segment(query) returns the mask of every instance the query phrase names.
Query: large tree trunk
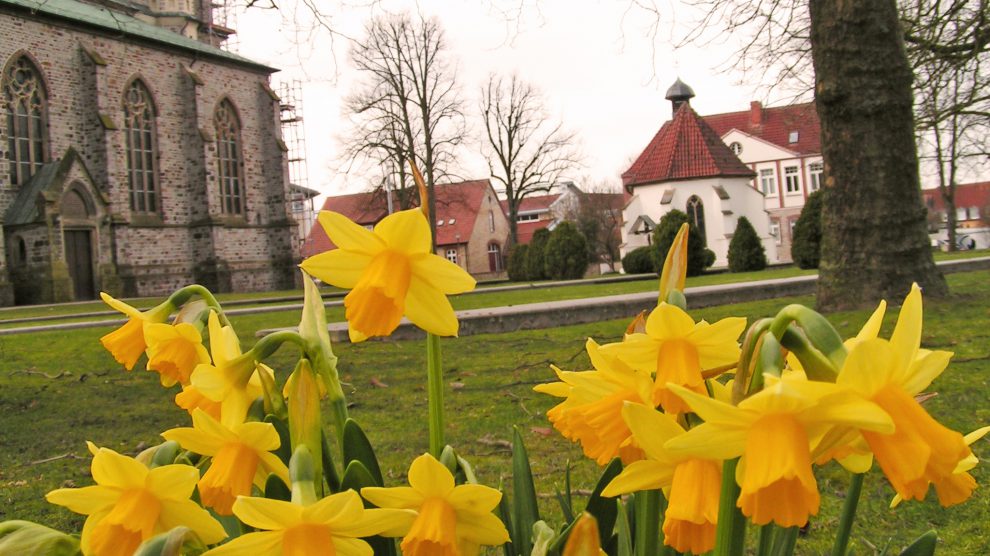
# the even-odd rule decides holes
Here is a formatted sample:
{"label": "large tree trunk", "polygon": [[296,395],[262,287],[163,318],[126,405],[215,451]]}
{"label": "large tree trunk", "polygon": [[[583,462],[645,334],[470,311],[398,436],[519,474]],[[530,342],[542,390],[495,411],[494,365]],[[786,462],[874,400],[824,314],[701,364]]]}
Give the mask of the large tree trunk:
{"label": "large tree trunk", "polygon": [[912,282],[919,282],[927,295],[947,295],[948,287],[933,260],[926,229],[926,213],[921,199],[913,124],[911,74],[903,48],[895,0],[810,0],[812,54],[816,77],[816,105],[821,120],[822,146],[826,177],[822,224],[823,240],[817,301],[820,310],[837,310],[873,306],[881,298],[897,302],[909,291]]}

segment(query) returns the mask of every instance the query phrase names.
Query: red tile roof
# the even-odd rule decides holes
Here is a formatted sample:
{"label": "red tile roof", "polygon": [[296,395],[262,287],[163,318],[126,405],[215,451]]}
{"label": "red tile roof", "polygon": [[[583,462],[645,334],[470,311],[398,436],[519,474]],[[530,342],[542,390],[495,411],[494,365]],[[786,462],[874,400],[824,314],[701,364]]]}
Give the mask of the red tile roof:
{"label": "red tile roof", "polygon": [[[955,194],[954,199],[956,208],[965,208],[976,207],[982,211],[990,206],[990,182],[977,182],[979,183],[959,184],[955,187]],[[941,192],[937,188],[933,189],[923,189],[922,193],[927,207],[937,210],[944,210],[944,203]]]}
{"label": "red tile roof", "polygon": [[[533,195],[524,197],[517,210],[521,213],[533,211],[548,211],[551,204],[559,198],[560,194],[551,194],[547,195]],[[504,212],[508,215],[508,200],[501,200],[500,203]]]}
{"label": "red tile roof", "polygon": [[622,176],[623,184],[627,187],[643,184],[721,176],[733,176],[752,177],[756,174],[738,159],[722,141],[719,135],[686,103],[680,107],[672,120],[665,123],[633,164]]}
{"label": "red tile roof", "polygon": [[[443,224],[437,226],[437,246],[461,243],[468,243],[483,199],[489,191],[494,198],[495,195],[488,180],[474,180],[459,183],[438,185],[435,189],[438,223],[442,220]],[[360,225],[374,225],[387,215],[387,203],[382,189],[377,191],[329,197],[325,200],[322,210],[331,210],[341,213]],[[335,248],[320,225],[314,225],[302,248],[302,255],[306,257]]]}
{"label": "red tile roof", "polygon": [[[720,137],[734,129],[797,153],[802,154],[821,154],[820,129],[820,122],[813,102],[777,107],[763,107],[759,102],[753,101],[750,110],[705,116],[703,118]],[[790,143],[791,132],[798,132],[797,142]]]}

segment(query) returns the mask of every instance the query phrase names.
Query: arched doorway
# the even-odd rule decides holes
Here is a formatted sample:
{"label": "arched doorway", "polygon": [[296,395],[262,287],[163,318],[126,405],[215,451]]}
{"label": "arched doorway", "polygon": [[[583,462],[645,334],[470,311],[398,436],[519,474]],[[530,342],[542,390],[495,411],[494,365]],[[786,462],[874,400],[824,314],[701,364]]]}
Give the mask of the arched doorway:
{"label": "arched doorway", "polygon": [[80,187],[69,187],[63,195],[60,210],[63,234],[64,257],[73,286],[74,300],[92,299],[95,297],[96,287],[94,276],[94,226],[92,220],[96,213],[95,207],[87,192]]}

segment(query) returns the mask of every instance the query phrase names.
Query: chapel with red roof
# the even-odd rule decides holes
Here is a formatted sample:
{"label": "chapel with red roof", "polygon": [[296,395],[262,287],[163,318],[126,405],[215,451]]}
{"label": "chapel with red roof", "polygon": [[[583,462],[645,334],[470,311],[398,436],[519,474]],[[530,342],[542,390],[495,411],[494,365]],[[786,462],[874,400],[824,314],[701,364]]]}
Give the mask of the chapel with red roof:
{"label": "chapel with red roof", "polygon": [[769,261],[779,260],[776,243],[770,233],[764,195],[752,185],[757,173],[734,153],[716,130],[694,111],[689,102],[695,93],[678,78],[665,97],[672,102],[673,118],[664,124],[622,177],[628,199],[623,212],[623,254],[650,243],[653,229],[663,216],[674,209],[683,211],[698,225],[707,245],[716,254],[715,267],[727,266],[728,246],[739,218],[744,216],[749,220],[764,243]]}

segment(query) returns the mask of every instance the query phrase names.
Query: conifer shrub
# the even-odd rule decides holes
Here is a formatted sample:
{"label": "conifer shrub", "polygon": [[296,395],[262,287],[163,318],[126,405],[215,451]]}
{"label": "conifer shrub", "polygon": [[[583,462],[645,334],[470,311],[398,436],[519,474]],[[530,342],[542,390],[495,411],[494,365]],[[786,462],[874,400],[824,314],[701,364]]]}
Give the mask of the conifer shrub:
{"label": "conifer shrub", "polygon": [[622,259],[622,267],[626,274],[635,274],[655,272],[657,267],[656,260],[656,250],[654,246],[643,246],[632,250],[625,255]]}
{"label": "conifer shrub", "polygon": [[809,195],[800,215],[794,227],[792,241],[791,254],[794,261],[801,269],[811,269],[819,267],[822,235],[821,224],[821,216],[823,189]]}
{"label": "conifer shrub", "polygon": [[528,278],[526,272],[527,271],[526,264],[528,248],[529,246],[525,244],[516,244],[510,248],[507,267],[507,272],[509,280],[514,281],[526,281]]}
{"label": "conifer shrub", "polygon": [[545,247],[550,235],[550,231],[544,228],[535,231],[529,244],[526,254],[525,272],[527,280],[534,281],[547,279],[548,277],[545,271]]}
{"label": "conifer shrub", "polygon": [[737,272],[756,271],[765,269],[768,264],[764,246],[752,225],[746,217],[740,217],[737,222],[736,229],[730,242],[728,253],[728,261],[730,272]]}
{"label": "conifer shrub", "polygon": [[573,223],[564,221],[556,226],[546,244],[544,256],[546,275],[552,279],[577,279],[583,277],[588,267],[587,243],[584,236]]}
{"label": "conifer shrub", "polygon": [[[689,222],[688,215],[681,211],[675,209],[664,215],[654,231],[654,249],[657,254],[654,267],[655,273],[659,271],[678,231],[683,223]],[[714,262],[714,253],[706,248],[700,232],[692,225],[689,230],[688,241],[687,276],[694,276],[702,274],[706,268],[710,267]]]}

